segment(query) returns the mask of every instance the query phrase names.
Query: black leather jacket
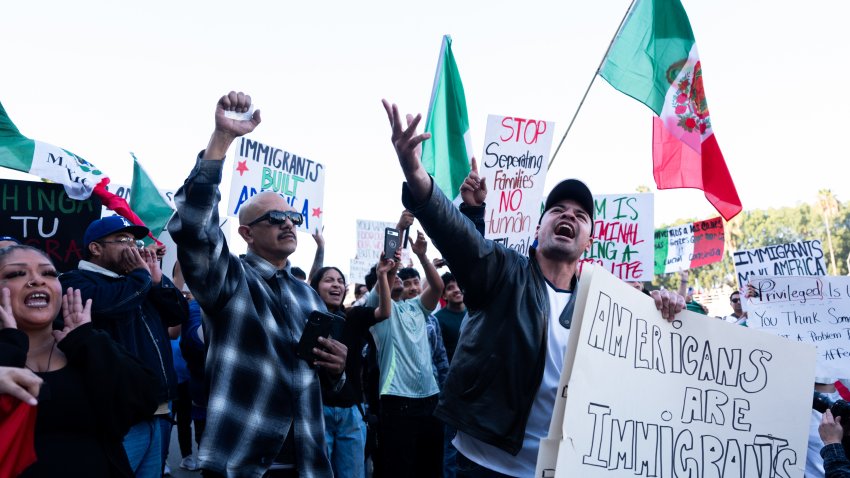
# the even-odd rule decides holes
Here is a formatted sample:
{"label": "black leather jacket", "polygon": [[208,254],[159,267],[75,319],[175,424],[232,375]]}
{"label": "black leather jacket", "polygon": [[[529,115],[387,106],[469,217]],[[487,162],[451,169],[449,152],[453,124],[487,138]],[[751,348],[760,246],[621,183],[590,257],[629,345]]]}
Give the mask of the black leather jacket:
{"label": "black leather jacket", "polygon": [[[477,232],[472,221],[459,212],[432,181],[432,194],[423,204],[415,204],[405,183],[401,200],[412,211],[447,262],[462,289],[469,316],[464,324],[446,382],[441,394],[435,416],[467,434],[515,455],[520,451],[532,404],[542,379],[546,355],[549,304],[545,279],[534,257],[534,249],[527,257],[484,238]],[[567,324],[571,321],[574,305],[574,294],[560,317],[561,323]]]}

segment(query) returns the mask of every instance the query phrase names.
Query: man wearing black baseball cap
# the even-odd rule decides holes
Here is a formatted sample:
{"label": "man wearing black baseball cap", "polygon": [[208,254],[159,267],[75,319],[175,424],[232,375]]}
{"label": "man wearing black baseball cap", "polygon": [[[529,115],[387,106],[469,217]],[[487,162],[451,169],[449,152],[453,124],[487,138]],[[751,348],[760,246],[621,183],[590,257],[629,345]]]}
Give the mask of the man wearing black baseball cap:
{"label": "man wearing black baseball cap", "polygon": [[[461,206],[466,211],[462,215],[435,185],[420,162],[421,142],[431,137],[428,133],[416,135],[416,128],[421,117],[409,117],[405,127],[396,106],[384,101],[392,130],[392,141],[407,181],[403,189],[402,200],[406,208],[412,211],[443,256],[464,292],[464,300],[469,311],[435,415],[458,431],[454,444],[459,452],[457,459],[458,477],[534,476],[540,441],[548,432],[570,331],[580,259],[590,247],[593,224],[593,197],[588,187],[577,179],[568,179],[557,184],[548,195],[535,235],[537,245],[531,248],[527,256],[482,237],[473,224],[483,224],[483,183],[473,171],[461,191],[462,196],[479,198],[476,204]],[[667,320],[684,308],[684,298],[666,291],[653,293],[657,306]]]}
{"label": "man wearing black baseball cap", "polygon": [[162,472],[164,433],[170,432],[169,401],[176,397],[177,384],[167,327],[179,325],[188,317],[188,304],[182,294],[170,280],[162,274],[155,252],[137,247],[137,241],[148,235],[148,228],[134,224],[122,216],[114,215],[93,221],[84,232],[84,258],[76,269],[59,276],[63,287],[80,289],[83,300],[92,299],[92,325],[105,331],[158,376],[159,382],[157,394],[160,406],[154,415],[134,425],[124,439],[124,446],[136,477],[160,477]]}

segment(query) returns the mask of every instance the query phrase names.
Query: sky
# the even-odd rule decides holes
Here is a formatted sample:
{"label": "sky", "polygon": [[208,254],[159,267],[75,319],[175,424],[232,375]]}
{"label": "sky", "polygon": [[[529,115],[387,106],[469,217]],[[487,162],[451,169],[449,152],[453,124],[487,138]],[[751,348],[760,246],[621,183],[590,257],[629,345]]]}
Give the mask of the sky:
{"label": "sky", "polygon": [[[473,145],[480,156],[488,113],[554,121],[557,145],[629,4],[629,0],[586,1],[340,2],[183,1],[116,2],[84,1],[14,2],[3,7],[0,23],[4,60],[0,83],[0,100],[23,135],[64,147],[94,163],[120,185],[131,183],[133,150],[161,189],[179,188],[211,134],[217,98],[231,89],[250,93],[264,120],[251,137],[323,163],[327,169],[324,204],[327,247],[325,263],[346,270],[356,251],[355,219],[396,220],[401,211],[400,186],[403,178],[389,140],[390,131],[380,98],[398,103],[402,112],[426,113],[443,33],[453,35],[453,50],[465,88]],[[840,200],[850,200],[844,118],[850,102],[844,90],[845,22],[850,16],[850,3],[836,0],[802,3],[789,1],[683,0],[699,48],[712,124],[745,210],[814,202],[819,189],[831,189]],[[654,191],[656,225],[690,217],[704,219],[718,215],[698,190],[655,191],[651,166],[651,111],[597,78],[548,176],[546,190],[567,176],[583,179],[596,194],[634,192],[639,185]],[[301,234],[293,263],[308,269],[315,248],[311,237]],[[0,177],[20,179],[28,176],[0,169]],[[226,198],[230,187],[226,178],[221,193]]]}

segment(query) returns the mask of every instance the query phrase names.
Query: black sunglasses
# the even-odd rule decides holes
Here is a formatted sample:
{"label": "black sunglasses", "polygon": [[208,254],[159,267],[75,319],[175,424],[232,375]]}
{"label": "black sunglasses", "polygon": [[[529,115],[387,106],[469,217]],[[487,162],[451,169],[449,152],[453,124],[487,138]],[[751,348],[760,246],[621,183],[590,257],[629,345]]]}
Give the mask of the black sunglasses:
{"label": "black sunglasses", "polygon": [[273,210],[267,212],[256,219],[247,224],[247,226],[252,226],[267,219],[270,225],[277,225],[284,224],[287,219],[291,221],[293,225],[298,226],[303,223],[303,214],[293,211],[281,211]]}

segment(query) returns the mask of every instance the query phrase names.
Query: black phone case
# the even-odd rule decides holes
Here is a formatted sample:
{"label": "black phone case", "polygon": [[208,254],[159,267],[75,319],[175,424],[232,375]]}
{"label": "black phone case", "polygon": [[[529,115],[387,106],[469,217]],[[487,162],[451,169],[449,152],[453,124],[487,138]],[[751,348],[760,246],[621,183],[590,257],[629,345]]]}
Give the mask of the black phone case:
{"label": "black phone case", "polygon": [[341,335],[342,329],[344,322],[342,318],[325,312],[317,311],[313,311],[310,315],[300,338],[297,350],[297,355],[301,358],[311,363],[316,359],[312,349],[319,346],[318,339],[320,337],[338,339]]}
{"label": "black phone case", "polygon": [[[387,259],[395,258],[395,254],[399,244],[401,240],[401,234],[396,230],[392,228],[385,228],[384,245],[384,257]],[[395,244],[391,243],[394,239]]]}

